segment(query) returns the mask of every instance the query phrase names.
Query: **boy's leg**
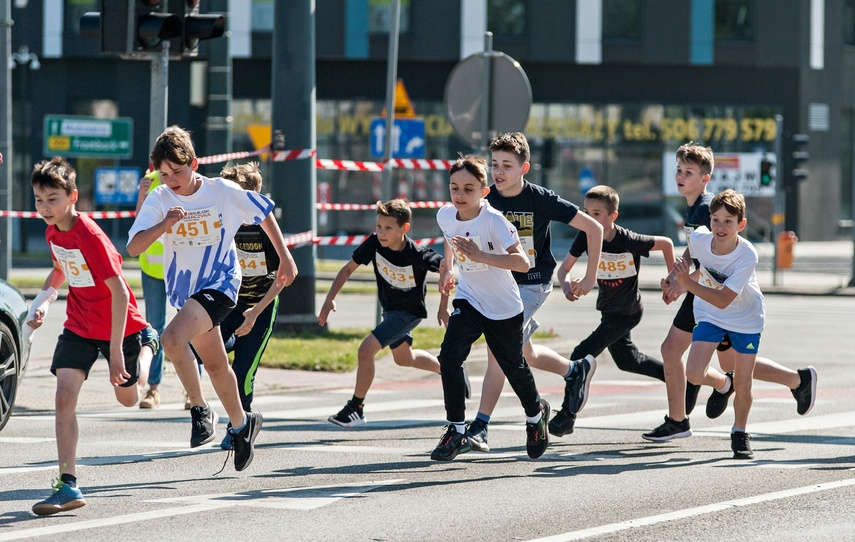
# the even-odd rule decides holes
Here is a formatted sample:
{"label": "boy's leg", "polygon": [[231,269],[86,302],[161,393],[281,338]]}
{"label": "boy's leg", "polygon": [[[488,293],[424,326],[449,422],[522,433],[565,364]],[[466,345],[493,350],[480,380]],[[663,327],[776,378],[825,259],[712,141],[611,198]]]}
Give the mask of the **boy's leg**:
{"label": "boy's leg", "polygon": [[81,387],[86,378],[86,373],[82,370],[66,368],[56,368],[57,387],[55,398],[55,428],[60,472],[64,474],[76,475],[76,449],[79,435],[79,431],[76,416],[76,407]]}
{"label": "boy's leg", "polygon": [[743,430],[746,428],[750,410],[753,403],[752,384],[752,380],[756,377],[755,372],[756,354],[736,353],[735,360],[736,364],[733,374],[733,384],[735,391],[733,403],[735,417],[734,422],[734,426]]}
{"label": "boy's leg", "polygon": [[375,356],[383,347],[374,335],[370,333],[360,345],[358,349],[358,363],[355,388],[353,393],[360,398],[365,398],[373,381],[375,374]]}
{"label": "boy's leg", "polygon": [[[139,387],[137,384],[140,378],[140,356],[143,350],[148,353],[152,352],[149,347],[142,348],[140,341],[140,333],[136,333],[124,338],[122,347],[126,373],[131,374],[131,379],[119,386],[114,386],[114,392],[116,397],[120,404],[127,407],[135,406],[139,400]],[[105,358],[109,361],[109,349],[106,348],[101,351]]]}
{"label": "boy's leg", "polygon": [[[278,297],[261,312],[249,333],[240,337],[234,337],[232,350],[234,354],[232,366],[237,380],[240,400],[244,411],[250,411],[254,392],[254,382],[261,360],[273,331],[278,310]],[[230,317],[220,324],[222,335],[232,335]],[[245,306],[239,303],[232,315]],[[239,323],[244,322],[243,314],[241,310]]]}
{"label": "boy's leg", "polygon": [[207,406],[201,387],[201,382],[196,358],[189,344],[192,339],[210,330],[212,326],[211,318],[200,304],[192,299],[188,299],[184,306],[170,322],[161,336],[161,342],[165,355],[170,358],[183,387],[187,394],[192,406]]}
{"label": "boy's leg", "polygon": [[483,323],[483,331],[487,344],[496,357],[497,362],[520,401],[528,417],[534,417],[541,411],[540,396],[530,369],[523,355],[522,348],[522,313],[516,317],[500,321],[492,320]]}
{"label": "boy's leg", "polygon": [[227,354],[222,339],[219,326],[193,338],[192,341],[194,348],[201,358],[212,385],[228,416],[232,427],[239,427],[243,425],[246,416],[240,401],[236,377],[228,362]]}
{"label": "boy's leg", "polygon": [[[790,389],[795,389],[802,383],[798,372],[788,368],[768,358],[757,356],[754,372],[754,378],[762,381],[780,384],[785,386]],[[719,362],[723,371],[727,372],[735,370],[738,354],[731,348],[718,352]]]}
{"label": "boy's leg", "polygon": [[491,416],[497,404],[503,390],[506,379],[504,373],[498,364],[492,350],[488,347],[487,351],[488,359],[485,373],[482,384],[481,397],[478,410],[479,414]]}
{"label": "boy's leg", "polygon": [[405,367],[410,367],[430,372],[436,374],[440,374],[440,367],[438,359],[427,351],[419,349],[413,349],[409,343],[405,341],[399,345],[391,349],[394,361],[397,365]]}
{"label": "boy's leg", "polygon": [[686,388],[687,384],[686,369],[683,363],[682,356],[692,343],[691,333],[682,330],[672,325],[662,345],[661,350],[668,403],[668,416],[675,421],[685,420],[687,416],[686,407]]}
{"label": "boy's leg", "polygon": [[483,333],[477,311],[467,301],[455,299],[453,303],[454,310],[449,320],[438,358],[440,365],[441,376],[446,414],[446,418],[449,422],[460,423],[465,422],[465,378],[463,370],[463,363],[471,351],[471,346]]}

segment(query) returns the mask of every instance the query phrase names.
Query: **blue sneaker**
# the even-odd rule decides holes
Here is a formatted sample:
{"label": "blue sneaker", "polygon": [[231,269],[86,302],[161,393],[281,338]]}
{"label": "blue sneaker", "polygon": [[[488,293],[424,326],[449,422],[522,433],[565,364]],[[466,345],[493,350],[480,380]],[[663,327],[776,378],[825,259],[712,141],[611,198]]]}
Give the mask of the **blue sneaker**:
{"label": "blue sneaker", "polygon": [[48,498],[33,505],[32,510],[36,515],[43,516],[51,515],[62,512],[70,511],[84,506],[86,502],[79,488],[70,486],[59,479],[54,482],[52,494]]}
{"label": "blue sneaker", "polygon": [[231,432],[232,426],[230,422],[227,425],[227,430],[225,436],[222,441],[220,445],[222,450],[231,450],[233,445],[233,436]]}

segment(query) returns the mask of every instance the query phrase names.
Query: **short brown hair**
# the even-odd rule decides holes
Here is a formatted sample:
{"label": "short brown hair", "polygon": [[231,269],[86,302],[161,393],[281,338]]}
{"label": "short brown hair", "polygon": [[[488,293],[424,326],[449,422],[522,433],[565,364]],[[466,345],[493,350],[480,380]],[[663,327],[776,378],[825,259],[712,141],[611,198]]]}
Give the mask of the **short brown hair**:
{"label": "short brown hair", "polygon": [[485,157],[471,154],[459,157],[449,169],[449,174],[453,174],[461,170],[467,171],[479,180],[482,187],[487,187],[487,163]]}
{"label": "short brown hair", "polygon": [[35,165],[31,175],[31,184],[33,187],[62,189],[69,195],[76,189],[76,171],[68,162],[61,157],[56,156],[49,160],[43,160]]}
{"label": "short brown hair", "polygon": [[168,161],[181,165],[190,165],[196,157],[194,146],[189,132],[177,126],[170,126],[157,138],[150,155],[150,159],[155,169],[158,169],[164,160]]}
{"label": "short brown hair", "polygon": [[714,154],[711,148],[700,145],[691,141],[678,148],[676,152],[676,160],[694,164],[699,166],[700,172],[704,175],[711,175],[714,169]]}
{"label": "short brown hair", "polygon": [[220,176],[225,179],[231,180],[237,183],[246,190],[260,192],[262,185],[262,176],[259,170],[259,164],[256,162],[248,162],[248,163],[227,167],[221,171]]}
{"label": "short brown hair", "polygon": [[526,136],[520,132],[510,132],[500,134],[490,143],[490,152],[501,151],[505,151],[515,154],[518,158],[520,164],[530,161],[530,148]]}
{"label": "short brown hair", "polygon": [[412,213],[411,208],[405,199],[393,199],[385,202],[378,201],[376,205],[377,214],[380,216],[392,217],[396,219],[398,226],[403,226],[411,221]]}
{"label": "short brown hair", "polygon": [[745,218],[746,210],[746,203],[743,195],[731,189],[727,189],[713,197],[709,206],[709,210],[711,214],[722,208],[723,208],[730,214],[738,217],[739,223]]}
{"label": "short brown hair", "polygon": [[610,215],[618,210],[620,201],[618,193],[611,187],[604,185],[597,185],[588,190],[585,194],[585,198],[597,201],[601,201],[605,206]]}

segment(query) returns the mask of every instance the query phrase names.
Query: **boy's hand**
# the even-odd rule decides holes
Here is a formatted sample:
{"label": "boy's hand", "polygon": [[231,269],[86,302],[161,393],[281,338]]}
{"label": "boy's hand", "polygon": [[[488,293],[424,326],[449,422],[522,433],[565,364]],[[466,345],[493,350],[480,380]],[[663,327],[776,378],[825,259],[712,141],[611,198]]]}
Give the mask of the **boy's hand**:
{"label": "boy's hand", "polygon": [[440,326],[447,328],[451,312],[447,306],[445,308],[441,307],[438,311],[437,316],[437,321]]}
{"label": "boy's hand", "polygon": [[243,313],[244,319],[243,323],[235,330],[235,335],[239,337],[245,336],[250,332],[254,325],[257,319],[257,316],[255,312],[254,307],[247,310]]}
{"label": "boy's hand", "polygon": [[453,245],[457,248],[458,252],[470,260],[477,263],[483,263],[483,252],[472,239],[461,236],[455,236],[451,241]]}
{"label": "boy's hand", "polygon": [[560,283],[562,290],[566,299],[572,302],[578,300],[579,296],[573,292],[572,288],[573,286],[571,282],[565,280]]}
{"label": "boy's hand", "polygon": [[688,290],[689,283],[690,281],[689,274],[692,263],[691,259],[676,258],[672,271],[675,278],[680,287],[684,290]]}
{"label": "boy's hand", "polygon": [[319,313],[318,318],[318,322],[320,326],[324,326],[328,320],[328,316],[330,312],[336,312],[336,305],[335,300],[326,300],[323,305]]}
{"label": "boy's hand", "polygon": [[187,216],[187,212],[184,208],[180,206],[176,206],[169,209],[164,220],[167,230],[173,226],[182,219]]}
{"label": "boy's hand", "polygon": [[140,180],[139,187],[139,192],[142,194],[147,195],[149,189],[152,183],[152,178],[147,176],[143,176]]}
{"label": "boy's hand", "polygon": [[291,285],[295,279],[298,273],[296,265],[293,265],[293,261],[280,261],[276,276],[276,285],[286,287]]}
{"label": "boy's hand", "polygon": [[663,293],[662,298],[665,303],[669,304],[677,300],[683,294],[685,290],[681,288],[672,271],[668,276],[660,281],[660,287]]}
{"label": "boy's hand", "polygon": [[582,279],[574,279],[571,283],[571,290],[573,294],[577,296],[577,298],[588,294],[593,288],[596,279],[588,279],[587,277]]}
{"label": "boy's hand", "polygon": [[110,380],[111,384],[117,387],[127,382],[132,376],[125,370],[125,362],[123,353],[120,348],[117,353],[111,351],[109,364]]}
{"label": "boy's hand", "polygon": [[442,269],[438,283],[438,288],[440,293],[449,297],[451,293],[455,286],[455,282],[453,276],[453,272],[447,269]]}

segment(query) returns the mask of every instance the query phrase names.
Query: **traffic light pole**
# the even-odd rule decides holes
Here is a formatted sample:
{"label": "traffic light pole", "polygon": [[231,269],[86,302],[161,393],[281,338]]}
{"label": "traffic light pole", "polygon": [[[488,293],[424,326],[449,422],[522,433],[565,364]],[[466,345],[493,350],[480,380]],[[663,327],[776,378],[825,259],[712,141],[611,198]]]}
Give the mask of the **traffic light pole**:
{"label": "traffic light pole", "polygon": [[[0,49],[0,56],[3,60],[3,64],[0,68],[0,116],[0,151],[6,164],[0,167],[0,209],[7,210],[12,210],[11,155],[11,77],[7,60],[11,54],[11,11],[10,0],[0,0]],[[8,280],[12,262],[12,217],[1,217],[0,222],[0,277]]]}
{"label": "traffic light pole", "polygon": [[779,285],[779,275],[778,258],[780,249],[778,239],[779,235],[784,229],[786,202],[786,192],[784,186],[784,169],[782,144],[783,130],[783,118],[780,114],[775,116],[776,128],[775,151],[776,158],[775,171],[775,192],[773,218],[773,236],[772,241],[774,245],[773,268],[773,285]]}
{"label": "traffic light pole", "polygon": [[[168,100],[168,73],[169,51],[169,40],[164,40],[161,44],[161,51],[151,55],[150,112],[149,143],[148,148],[152,148],[158,136],[166,129]],[[148,156],[145,161],[148,162]]]}

